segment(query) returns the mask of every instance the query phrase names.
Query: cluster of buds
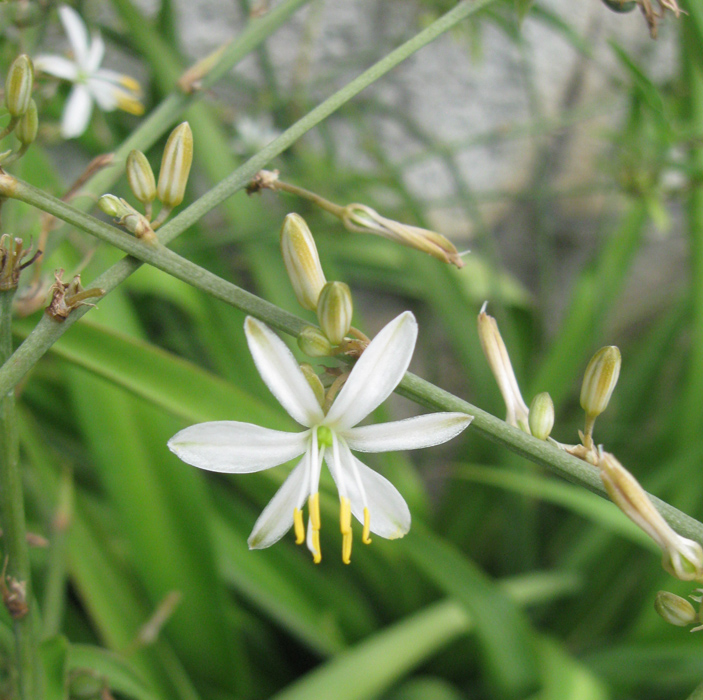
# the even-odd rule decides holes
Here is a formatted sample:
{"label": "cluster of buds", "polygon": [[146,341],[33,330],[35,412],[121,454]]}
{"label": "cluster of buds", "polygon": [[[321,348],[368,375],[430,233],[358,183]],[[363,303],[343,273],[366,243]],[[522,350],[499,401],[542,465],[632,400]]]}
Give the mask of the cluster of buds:
{"label": "cluster of buds", "polygon": [[73,310],[81,306],[95,306],[86,300],[92,298],[99,298],[105,294],[105,290],[100,288],[83,289],[80,282],[80,275],[76,275],[67,285],[62,279],[65,270],[61,269],[55,272],[55,282],[50,291],[52,296],[49,306],[45,310],[47,315],[59,322],[65,321]]}
{"label": "cluster of buds", "polygon": [[[141,151],[135,150],[131,151],[126,161],[126,173],[129,186],[134,196],[144,208],[144,214],[140,213],[125,200],[110,194],[103,195],[98,202],[100,209],[115,219],[117,223],[142,240],[155,243],[157,239],[154,232],[167,218],[173,209],[179,205],[183,200],[193,158],[193,135],[188,122],[182,122],[170,134],[163,152],[159,177],[157,183],[149,161]],[[161,208],[157,217],[152,222],[152,213],[153,201],[158,198],[161,204]]]}
{"label": "cluster of buds", "polygon": [[657,39],[659,21],[660,22],[669,10],[678,19],[683,11],[677,4],[676,0],[657,0],[658,6],[656,10],[652,0],[603,0],[603,2],[608,8],[617,13],[627,13],[632,11],[639,6],[647,24],[652,38]]}
{"label": "cluster of buds", "polygon": [[431,230],[409,225],[384,217],[367,205],[355,203],[344,206],[337,205],[311,192],[280,180],[278,171],[261,170],[247,186],[247,193],[252,194],[267,189],[278,192],[287,192],[304,198],[340,219],[346,229],[353,232],[374,234],[426,253],[445,263],[452,264],[459,268],[465,266],[461,256],[453,244],[444,236]]}
{"label": "cluster of buds", "polygon": [[24,241],[20,238],[14,238],[7,234],[3,234],[0,238],[0,291],[7,291],[16,289],[19,281],[20,272],[35,261],[42,253],[38,250],[33,255],[31,249],[24,249]]}
{"label": "cluster of buds", "polygon": [[0,154],[0,164],[8,165],[22,156],[36,138],[38,130],[38,116],[36,104],[32,98],[32,94],[34,79],[34,69],[31,59],[26,54],[22,54],[15,59],[11,65],[6,78],[4,96],[5,106],[10,116],[10,120],[6,127],[0,131],[0,139],[4,138],[9,134],[14,131],[20,145],[16,152],[11,149]]}
{"label": "cluster of buds", "polygon": [[[358,356],[369,340],[351,326],[353,309],[351,291],[346,283],[326,280],[312,233],[303,218],[297,214],[288,214],[284,220],[280,238],[282,257],[297,299],[303,308],[316,312],[320,328],[308,326],[298,335],[298,345],[310,357],[320,357],[343,353]],[[356,338],[347,338],[351,332]]]}
{"label": "cluster of buds", "polygon": [[[597,351],[586,368],[580,395],[580,403],[586,415],[584,432],[580,431],[581,445],[564,445],[548,437],[554,424],[554,406],[548,393],[537,394],[528,409],[522,397],[507,350],[494,319],[485,313],[485,304],[478,317],[479,335],[484,352],[504,399],[507,410],[506,422],[542,440],[548,439],[551,444],[597,467],[606,491],[614,504],[658,545],[662,552],[662,566],[669,574],[683,581],[703,582],[703,548],[700,544],[677,533],[667,522],[657,509],[649,496],[632,474],[625,469],[615,456],[594,445],[592,434],[596,418],[606,410],[618,380],[622,361],[619,349],[614,346],[606,346]],[[655,606],[660,615],[673,624],[682,626],[699,623],[693,631],[703,629],[703,615],[700,609],[697,613],[689,602],[670,593],[659,592]],[[700,603],[703,597],[691,596],[693,600]]]}

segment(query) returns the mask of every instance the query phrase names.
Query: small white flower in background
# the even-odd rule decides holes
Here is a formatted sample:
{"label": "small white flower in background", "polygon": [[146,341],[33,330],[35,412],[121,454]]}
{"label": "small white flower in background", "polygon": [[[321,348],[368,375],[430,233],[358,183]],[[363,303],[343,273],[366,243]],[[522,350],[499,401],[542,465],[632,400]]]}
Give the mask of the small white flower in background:
{"label": "small white flower in background", "polygon": [[142,114],[144,109],[139,99],[141,91],[138,82],[132,78],[100,67],[105,51],[104,41],[97,31],[89,38],[86,26],[76,11],[64,5],[57,10],[69,40],[73,55],[73,60],[55,55],[39,55],[34,60],[34,65],[37,70],[74,83],[65,106],[61,126],[61,134],[65,139],[79,137],[88,126],[94,102],[104,111],[112,111],[118,108],[136,115]]}
{"label": "small white flower in background", "polygon": [[236,121],[235,126],[237,133],[233,143],[235,152],[241,155],[250,155],[257,152],[262,149],[279,136],[282,133],[274,127],[273,119],[270,114],[262,113],[255,117],[245,115]]}
{"label": "small white flower in background", "polygon": [[[316,563],[321,560],[320,542],[319,481],[322,462],[326,462],[338,488],[340,499],[340,526],[343,537],[343,561],[349,564],[352,544],[351,514],[363,524],[362,542],[369,544],[369,532],[390,539],[402,537],[409,531],[411,519],[407,504],[392,484],[353,456],[351,451],[380,452],[428,447],[444,443],[465,429],[474,417],[463,413],[435,413],[390,423],[355,427],[390,395],[402,379],[413,353],[417,336],[417,323],[411,312],[405,312],[385,326],[364,351],[328,411],[324,412],[309,383],[286,345],[264,324],[250,317],[245,320],[245,333],[256,365],[267,386],[290,415],[306,429],[301,433],[291,433],[269,429],[248,423],[223,421],[198,424],[180,431],[168,443],[169,448],[188,464],[211,471],[233,473],[250,473],[274,467],[301,455],[301,459],[257,520],[248,542],[251,549],[265,548],[275,543],[294,525],[297,544],[306,541]],[[306,537],[302,511],[307,498],[309,515]]]}

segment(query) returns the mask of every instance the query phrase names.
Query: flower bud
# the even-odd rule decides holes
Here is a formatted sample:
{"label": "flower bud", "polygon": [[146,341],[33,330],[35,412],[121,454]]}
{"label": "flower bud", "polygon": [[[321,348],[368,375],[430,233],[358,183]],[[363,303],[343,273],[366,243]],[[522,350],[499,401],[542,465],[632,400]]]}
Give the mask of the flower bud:
{"label": "flower bud", "polygon": [[521,394],[517,380],[514,373],[508,352],[498,328],[496,320],[485,312],[485,303],[478,317],[478,334],[484,354],[496,380],[506,405],[506,422],[525,431],[529,431],[529,412]]}
{"label": "flower bud", "polygon": [[312,388],[316,398],[321,407],[324,405],[325,397],[325,390],[323,384],[311,365],[307,363],[300,364],[300,368],[308,383]]}
{"label": "flower bud", "polygon": [[297,339],[298,345],[303,352],[310,357],[322,357],[330,355],[332,349],[332,345],[324,333],[317,328],[311,326],[307,326],[302,330]]}
{"label": "flower bud", "polygon": [[581,406],[588,416],[594,418],[602,413],[606,408],[618,380],[621,364],[621,355],[619,349],[615,346],[605,346],[595,353],[590,361],[585,372],[581,390],[580,401]]}
{"label": "flower bud", "polygon": [[192,132],[188,122],[183,122],[172,131],[168,139],[163,153],[159,177],[157,194],[160,201],[166,206],[172,208],[178,205],[182,202],[192,162],[193,152],[193,141]]}
{"label": "flower bud", "polygon": [[280,241],[283,260],[296,296],[301,306],[309,310],[316,310],[320,293],[326,282],[315,243],[312,235],[304,219],[297,214],[292,213],[286,216],[281,231]]}
{"label": "flower bud", "polygon": [[699,543],[684,537],[675,532],[655,507],[648,495],[631,473],[626,470],[612,454],[603,451],[598,462],[603,483],[612,501],[636,524],[657,543],[663,552],[662,566],[670,574],[681,580],[703,581],[703,549]]}
{"label": "flower bud", "polygon": [[12,63],[6,78],[5,89],[5,103],[8,111],[13,118],[17,118],[23,115],[29,107],[33,87],[34,71],[32,62],[28,55],[21,53]]}
{"label": "flower bud", "polygon": [[26,111],[20,118],[16,127],[15,134],[22,145],[26,146],[32,143],[36,138],[38,130],[38,114],[35,100],[31,99],[29,105]]}
{"label": "flower bud", "polygon": [[666,591],[659,591],[656,595],[654,607],[656,611],[664,620],[670,624],[684,627],[697,621],[697,615],[691,603],[679,596]]}
{"label": "flower bud", "polygon": [[317,314],[322,330],[333,345],[338,345],[343,341],[351,326],[353,305],[350,288],[345,283],[333,281],[326,284],[321,291],[318,299]]}
{"label": "flower bud", "polygon": [[100,210],[104,213],[115,218],[120,218],[128,213],[128,209],[124,205],[124,200],[122,200],[116,196],[111,194],[105,194],[99,198],[97,203]]}
{"label": "flower bud", "polygon": [[145,155],[140,151],[136,150],[132,150],[129,155],[126,162],[126,173],[129,185],[135,197],[143,204],[148,204],[152,202],[156,195],[156,189],[155,178],[149,162]]}
{"label": "flower bud", "polygon": [[345,206],[341,218],[342,222],[348,230],[363,233],[373,233],[426,253],[444,262],[453,264],[458,268],[464,267],[464,263],[455,247],[450,241],[440,234],[430,230],[401,223],[384,217],[370,207],[362,204],[354,203]]}
{"label": "flower bud", "polygon": [[546,440],[549,436],[553,427],[555,415],[553,402],[548,392],[544,392],[535,396],[531,403],[528,418],[530,431],[533,436],[541,440]]}

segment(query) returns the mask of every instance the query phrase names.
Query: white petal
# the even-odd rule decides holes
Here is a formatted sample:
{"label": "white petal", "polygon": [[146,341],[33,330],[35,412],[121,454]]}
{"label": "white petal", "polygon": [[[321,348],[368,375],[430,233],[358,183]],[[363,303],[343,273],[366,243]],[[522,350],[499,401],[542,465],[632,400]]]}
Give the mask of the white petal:
{"label": "white petal", "polygon": [[344,432],[343,436],[351,449],[366,452],[381,452],[424,448],[444,443],[462,432],[473,421],[473,416],[463,413],[444,412],[424,415],[399,421],[352,428]]}
{"label": "white petal", "polygon": [[280,338],[263,323],[251,317],[245,319],[245,331],[250,350],[257,368],[268,388],[289,414],[299,423],[307,427],[322,421],[323,413],[313,391],[299,367],[293,355]]}
{"label": "white petal", "polygon": [[309,432],[293,433],[274,430],[248,423],[229,421],[217,421],[193,425],[181,431],[169,440],[168,445],[169,449],[185,462],[199,468],[211,471],[229,473],[251,473],[276,466],[296,457],[305,452],[309,443]]}
{"label": "white petal", "polygon": [[[370,516],[370,531],[382,537],[388,539],[396,539],[402,537],[409,531],[411,523],[411,517],[409,509],[405,501],[396,488],[385,478],[352,456],[355,466],[358,470],[366,495]],[[362,524],[364,520],[364,504],[354,478],[347,478],[346,482],[353,514]]]}
{"label": "white petal", "polygon": [[257,520],[248,541],[249,549],[262,549],[270,546],[279,540],[290,529],[293,524],[295,508],[301,508],[307,495],[307,491],[301,490],[306,479],[306,467],[307,457],[304,457],[289,475],[286,480],[268,504]]}
{"label": "white petal", "polygon": [[103,59],[105,52],[105,45],[100,33],[96,31],[92,33],[92,38],[85,61],[84,69],[87,73],[92,74],[98,69]]}
{"label": "white petal", "polygon": [[79,14],[69,6],[63,5],[58,10],[60,19],[66,32],[74,54],[77,64],[83,68],[86,64],[86,59],[89,51],[88,36],[86,26]]}
{"label": "white petal", "polygon": [[401,380],[410,362],[417,337],[417,323],[411,312],[405,312],[385,326],[371,342],[353,368],[347,380],[329,411],[325,423],[338,430],[345,430],[355,425],[383,402],[393,391]]}
{"label": "white petal", "polygon": [[74,62],[60,56],[52,55],[39,55],[34,60],[34,68],[38,71],[52,75],[59,78],[74,82],[78,75],[78,67]]}
{"label": "white petal", "polygon": [[93,100],[89,91],[85,86],[78,84],[72,88],[65,106],[62,118],[61,129],[62,136],[66,139],[78,137],[84,132],[88,125],[92,111]]}
{"label": "white petal", "polygon": [[108,112],[116,109],[118,105],[118,88],[111,83],[95,77],[90,77],[87,82],[88,89],[98,104],[101,110]]}

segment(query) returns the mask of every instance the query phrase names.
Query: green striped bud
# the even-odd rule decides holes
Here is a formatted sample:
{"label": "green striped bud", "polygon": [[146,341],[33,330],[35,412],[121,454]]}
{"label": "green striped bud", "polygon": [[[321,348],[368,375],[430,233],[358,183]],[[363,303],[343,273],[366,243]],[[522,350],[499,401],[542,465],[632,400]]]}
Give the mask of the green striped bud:
{"label": "green striped bud", "polygon": [[105,194],[99,198],[97,203],[100,210],[104,213],[115,218],[120,218],[130,212],[125,205],[123,200],[112,194]]}
{"label": "green striped bud", "polygon": [[332,345],[324,333],[317,328],[310,326],[306,326],[297,337],[298,346],[303,352],[310,357],[321,357],[328,356],[332,350]]}
{"label": "green striped bud", "polygon": [[655,610],[664,620],[670,624],[683,627],[692,624],[698,620],[697,615],[691,603],[682,597],[666,591],[659,591],[656,596],[655,601]]}
{"label": "green striped bud", "polygon": [[32,62],[28,55],[22,54],[13,61],[8,72],[5,85],[5,103],[8,111],[11,117],[16,118],[20,117],[26,112],[29,107],[33,87],[34,71]]}
{"label": "green striped bud", "polygon": [[160,201],[167,207],[173,208],[182,202],[192,162],[193,152],[193,138],[191,129],[188,122],[183,122],[172,131],[168,139],[163,153],[158,183],[157,195]]}
{"label": "green striped bud", "polygon": [[546,440],[550,434],[554,424],[555,416],[554,405],[549,393],[544,392],[535,396],[531,403],[529,411],[528,420],[530,431],[533,436],[541,440]]}
{"label": "green striped bud", "polygon": [[333,281],[326,284],[320,293],[317,306],[317,314],[322,330],[333,345],[338,345],[343,341],[351,326],[353,305],[350,288],[345,283]]}
{"label": "green striped bud", "polygon": [[581,406],[589,417],[594,418],[599,415],[606,409],[613,391],[618,381],[621,365],[621,354],[617,346],[605,346],[596,352],[586,368],[581,391],[580,400]]}
{"label": "green striped bud", "polygon": [[35,101],[32,98],[26,111],[20,118],[16,127],[15,134],[22,145],[26,146],[32,143],[36,138],[38,130],[38,114]]}
{"label": "green striped bud", "polygon": [[320,293],[326,282],[315,243],[312,235],[304,219],[297,214],[292,213],[286,216],[281,230],[280,241],[283,260],[296,296],[301,306],[309,310],[316,310]]}
{"label": "green striped bud", "polygon": [[149,162],[145,155],[140,151],[136,150],[132,150],[129,155],[126,162],[126,173],[129,185],[135,197],[143,204],[148,204],[152,202],[156,195],[156,189],[155,178]]}
{"label": "green striped bud", "polygon": [[311,387],[320,406],[324,406],[325,396],[325,390],[323,384],[311,365],[307,363],[300,364],[300,368],[308,383]]}

